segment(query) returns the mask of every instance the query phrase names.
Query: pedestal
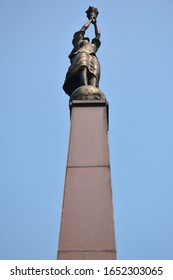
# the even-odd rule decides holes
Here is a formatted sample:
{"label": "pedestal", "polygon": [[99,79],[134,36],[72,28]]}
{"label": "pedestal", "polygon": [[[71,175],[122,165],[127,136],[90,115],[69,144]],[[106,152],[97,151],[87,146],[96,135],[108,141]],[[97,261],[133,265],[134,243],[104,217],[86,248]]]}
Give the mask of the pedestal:
{"label": "pedestal", "polygon": [[70,103],[71,117],[71,125],[66,173],[61,223],[58,254],[57,258],[60,260],[93,260],[116,259],[113,212],[111,183],[109,154],[108,139],[107,135],[108,131],[108,102],[99,100],[75,100]]}

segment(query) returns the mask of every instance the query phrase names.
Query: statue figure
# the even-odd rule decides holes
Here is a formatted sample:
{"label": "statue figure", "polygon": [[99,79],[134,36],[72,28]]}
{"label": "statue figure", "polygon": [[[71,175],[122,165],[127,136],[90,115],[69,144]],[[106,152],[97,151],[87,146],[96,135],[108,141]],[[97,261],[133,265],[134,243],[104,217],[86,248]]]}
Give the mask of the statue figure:
{"label": "statue figure", "polygon": [[[74,47],[69,55],[69,57],[71,64],[66,75],[65,81],[63,87],[64,91],[70,96],[76,89],[82,86],[86,86],[99,87],[100,71],[100,65],[96,55],[96,53],[99,48],[101,44],[100,39],[100,31],[98,27],[96,18],[99,12],[98,12],[97,8],[90,6],[86,12],[89,20],[86,24],[84,24],[82,28],[74,34],[72,42],[73,46]],[[90,24],[94,25],[95,34],[95,38],[90,43],[90,39],[87,37],[85,37],[85,31],[89,28]]]}

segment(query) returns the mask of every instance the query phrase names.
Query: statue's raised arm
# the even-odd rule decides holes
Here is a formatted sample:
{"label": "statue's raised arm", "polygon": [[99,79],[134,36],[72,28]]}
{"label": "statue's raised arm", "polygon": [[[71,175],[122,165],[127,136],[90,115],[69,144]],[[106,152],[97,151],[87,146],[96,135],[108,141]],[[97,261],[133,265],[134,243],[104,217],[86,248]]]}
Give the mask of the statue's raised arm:
{"label": "statue's raised arm", "polygon": [[[99,88],[100,70],[100,65],[96,53],[99,48],[101,43],[100,40],[100,31],[97,23],[98,9],[90,6],[86,12],[89,20],[88,22],[84,24],[80,30],[74,33],[73,40],[72,39],[73,48],[69,56],[71,64],[67,72],[65,80],[63,87],[64,90],[70,97],[74,91],[80,87],[84,86],[87,89],[92,87],[94,91]],[[94,25],[95,36],[90,43],[90,39],[87,37],[85,37],[85,31],[89,28],[91,23]]]}
{"label": "statue's raised arm", "polygon": [[83,26],[80,30],[80,31],[85,32],[88,28],[93,20],[91,18],[87,23],[83,25]]}
{"label": "statue's raised arm", "polygon": [[95,33],[95,38],[99,40],[100,40],[100,34],[101,36],[100,31],[100,30],[98,26],[96,19],[94,22],[92,20],[93,25],[94,23]]}

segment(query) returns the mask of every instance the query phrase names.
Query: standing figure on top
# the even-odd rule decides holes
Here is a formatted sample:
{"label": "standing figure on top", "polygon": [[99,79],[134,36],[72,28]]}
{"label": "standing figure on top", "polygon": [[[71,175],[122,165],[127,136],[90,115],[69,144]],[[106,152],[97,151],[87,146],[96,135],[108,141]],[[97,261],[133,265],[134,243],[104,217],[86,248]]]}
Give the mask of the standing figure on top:
{"label": "standing figure on top", "polygon": [[[69,56],[71,64],[66,75],[65,81],[63,87],[64,91],[70,96],[78,87],[83,86],[87,86],[87,85],[99,88],[100,70],[100,65],[96,55],[96,53],[99,48],[101,44],[100,39],[100,31],[98,27],[96,18],[99,12],[98,12],[97,8],[90,6],[86,12],[89,20],[81,29],[74,34],[72,42],[74,47]],[[85,33],[91,23],[94,25],[95,34],[95,38],[90,43],[90,39],[87,37],[85,37]]]}

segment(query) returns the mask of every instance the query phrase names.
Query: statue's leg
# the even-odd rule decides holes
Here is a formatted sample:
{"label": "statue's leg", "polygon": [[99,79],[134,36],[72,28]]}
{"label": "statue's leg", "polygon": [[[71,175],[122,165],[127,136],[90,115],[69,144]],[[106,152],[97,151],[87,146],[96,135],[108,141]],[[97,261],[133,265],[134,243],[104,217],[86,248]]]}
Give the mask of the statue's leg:
{"label": "statue's leg", "polygon": [[87,67],[84,66],[81,70],[80,78],[80,82],[81,86],[84,85],[88,85],[88,72]]}
{"label": "statue's leg", "polygon": [[89,85],[96,87],[97,87],[97,80],[95,76],[91,74],[90,73],[89,81]]}

